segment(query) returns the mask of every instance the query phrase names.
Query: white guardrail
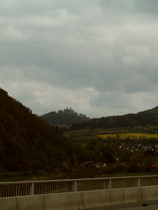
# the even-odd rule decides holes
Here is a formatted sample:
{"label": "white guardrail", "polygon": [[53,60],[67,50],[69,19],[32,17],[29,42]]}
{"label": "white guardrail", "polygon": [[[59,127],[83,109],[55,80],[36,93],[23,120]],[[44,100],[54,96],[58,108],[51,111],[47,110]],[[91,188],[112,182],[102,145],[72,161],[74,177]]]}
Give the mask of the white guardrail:
{"label": "white guardrail", "polygon": [[131,177],[120,177],[106,178],[76,179],[54,180],[31,181],[6,182],[0,182],[0,197],[11,197],[15,196],[34,195],[44,194],[59,193],[67,192],[88,191],[99,190],[108,189],[127,188],[136,187],[151,186],[158,185],[158,176],[133,176]]}

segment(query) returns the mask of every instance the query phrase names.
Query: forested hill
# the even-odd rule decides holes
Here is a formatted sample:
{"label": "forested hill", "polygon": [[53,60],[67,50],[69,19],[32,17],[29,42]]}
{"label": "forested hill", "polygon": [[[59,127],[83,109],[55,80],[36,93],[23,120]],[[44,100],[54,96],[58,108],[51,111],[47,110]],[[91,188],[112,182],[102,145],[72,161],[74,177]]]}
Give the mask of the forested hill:
{"label": "forested hill", "polygon": [[66,127],[71,125],[75,123],[78,123],[89,120],[91,118],[89,118],[85,115],[76,113],[72,108],[67,108],[63,110],[60,110],[57,112],[54,111],[43,115],[41,117],[44,121],[50,124],[59,126],[60,127],[64,127],[62,126]]}
{"label": "forested hill", "polygon": [[15,172],[20,171],[34,171],[43,170],[47,172],[52,172],[55,168],[59,168],[66,163],[70,163],[70,159],[69,154],[71,157],[70,146],[67,141],[61,135],[57,133],[56,129],[52,126],[50,126],[44,122],[37,116],[33,114],[30,109],[24,106],[19,102],[9,96],[7,92],[0,88],[0,172],[13,171]]}
{"label": "forested hill", "polygon": [[71,129],[73,130],[84,129],[89,129],[106,128],[104,129],[115,128],[131,127],[138,126],[158,126],[158,105],[157,107],[145,111],[139,112],[135,114],[129,114],[118,116],[113,116],[105,117],[94,119],[88,120],[88,121],[72,125]]}

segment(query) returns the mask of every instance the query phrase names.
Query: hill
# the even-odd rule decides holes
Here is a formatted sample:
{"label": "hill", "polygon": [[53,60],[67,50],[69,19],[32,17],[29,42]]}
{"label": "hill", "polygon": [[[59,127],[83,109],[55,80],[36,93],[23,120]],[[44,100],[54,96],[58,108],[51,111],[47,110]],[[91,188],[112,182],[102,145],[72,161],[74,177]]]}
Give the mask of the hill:
{"label": "hill", "polygon": [[[135,114],[129,114],[118,116],[112,116],[99,118],[88,120],[88,121],[72,125],[71,128],[71,130],[94,129],[103,128],[103,129],[107,129],[116,128],[116,129],[125,127],[129,127],[142,126],[140,127],[149,126],[157,126],[158,124],[158,105],[157,107],[145,111],[139,112]],[[157,128],[156,129],[157,131]]]}
{"label": "hill", "polygon": [[59,128],[64,127],[70,127],[72,124],[77,123],[81,123],[81,122],[89,120],[91,118],[86,117],[86,115],[80,114],[79,114],[76,112],[71,108],[67,108],[63,110],[60,110],[57,112],[54,111],[43,115],[42,114],[41,119],[42,119],[46,122],[53,125],[59,126]]}
{"label": "hill", "polygon": [[34,171],[43,170],[47,172],[52,172],[56,168],[60,168],[64,164],[70,164],[71,147],[66,139],[59,134],[54,127],[49,125],[44,122],[37,116],[33,114],[30,109],[24,106],[19,102],[9,96],[7,92],[0,88],[0,172],[5,172]]}

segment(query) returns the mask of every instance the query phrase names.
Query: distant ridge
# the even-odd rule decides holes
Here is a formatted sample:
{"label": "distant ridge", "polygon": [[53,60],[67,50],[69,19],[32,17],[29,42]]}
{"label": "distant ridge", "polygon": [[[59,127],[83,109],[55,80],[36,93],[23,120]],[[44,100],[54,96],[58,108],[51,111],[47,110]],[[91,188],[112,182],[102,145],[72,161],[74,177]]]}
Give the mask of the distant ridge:
{"label": "distant ridge", "polygon": [[59,110],[58,112],[53,111],[49,113],[42,115],[41,118],[42,119],[46,122],[50,124],[59,126],[60,127],[70,127],[72,124],[77,123],[81,123],[81,122],[89,120],[90,118],[83,114],[79,114],[76,112],[71,108],[67,108],[63,110]]}
{"label": "distant ridge", "polygon": [[117,116],[113,116],[98,118],[88,120],[88,121],[76,124],[73,124],[71,127],[72,130],[85,129],[90,129],[105,128],[109,129],[110,128],[118,128],[139,126],[158,126],[158,106],[155,107],[151,109],[139,112],[135,114],[128,114]]}

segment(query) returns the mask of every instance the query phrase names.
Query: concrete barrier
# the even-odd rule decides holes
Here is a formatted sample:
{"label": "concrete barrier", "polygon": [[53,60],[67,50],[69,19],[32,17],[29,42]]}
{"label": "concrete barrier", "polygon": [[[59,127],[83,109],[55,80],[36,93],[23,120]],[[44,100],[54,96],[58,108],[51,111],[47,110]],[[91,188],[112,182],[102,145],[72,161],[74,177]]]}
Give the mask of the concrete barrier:
{"label": "concrete barrier", "polygon": [[123,205],[150,203],[152,201],[158,201],[158,186],[149,186],[151,187],[131,188],[114,189],[106,190],[86,191],[70,193],[62,193],[39,195],[14,197],[2,198],[0,200],[0,210],[71,210],[75,210],[93,208],[97,207]]}
{"label": "concrete barrier", "polygon": [[158,186],[150,186],[148,187],[142,187],[141,189],[143,200],[146,201],[158,200]]}
{"label": "concrete barrier", "polygon": [[18,208],[17,210],[42,210],[44,209],[44,197],[41,195],[35,196],[35,195],[33,196],[23,196],[17,197],[17,204]]}
{"label": "concrete barrier", "polygon": [[142,202],[143,198],[142,197],[141,189],[139,188],[125,188],[123,189],[124,193],[124,202],[129,204],[130,203],[135,203]]}
{"label": "concrete barrier", "polygon": [[15,197],[12,197],[8,198],[1,198],[0,201],[0,210],[18,210],[17,202],[17,198]]}
{"label": "concrete barrier", "polygon": [[125,202],[124,199],[124,194],[123,189],[112,189],[110,190],[109,191],[110,195],[110,199],[111,205],[115,205],[122,204]]}
{"label": "concrete barrier", "polygon": [[75,209],[75,210],[80,208],[79,203],[78,197],[78,193],[64,193],[60,194],[56,193],[58,194],[44,195],[44,210],[68,210],[73,209],[71,210]]}
{"label": "concrete barrier", "polygon": [[103,190],[101,191],[91,191],[83,192],[80,194],[80,198],[82,195],[82,204],[80,208],[80,209],[87,208],[99,207],[111,205],[110,197],[109,192],[109,190]]}

